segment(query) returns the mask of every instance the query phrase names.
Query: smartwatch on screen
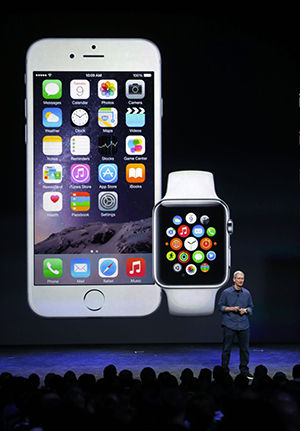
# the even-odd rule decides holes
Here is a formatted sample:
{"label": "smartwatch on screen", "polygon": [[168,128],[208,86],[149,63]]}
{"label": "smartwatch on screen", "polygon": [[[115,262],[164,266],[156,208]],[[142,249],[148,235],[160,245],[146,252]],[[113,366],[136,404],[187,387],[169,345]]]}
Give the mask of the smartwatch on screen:
{"label": "smartwatch on screen", "polygon": [[230,274],[230,235],[233,231],[233,224],[227,204],[218,197],[215,191],[213,174],[205,171],[177,171],[169,174],[166,193],[162,200],[155,206],[153,217],[153,233],[154,255],[153,270],[155,281],[165,290],[170,314],[179,316],[206,315],[213,314],[216,294],[219,288],[227,282]]}

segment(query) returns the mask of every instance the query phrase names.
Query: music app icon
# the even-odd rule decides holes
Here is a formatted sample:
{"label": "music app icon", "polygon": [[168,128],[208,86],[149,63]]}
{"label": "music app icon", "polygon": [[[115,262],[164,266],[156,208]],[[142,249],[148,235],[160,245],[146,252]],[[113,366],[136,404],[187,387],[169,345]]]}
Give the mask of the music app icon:
{"label": "music app icon", "polygon": [[126,268],[127,276],[130,277],[144,277],[145,275],[145,260],[142,258],[128,258],[126,264]]}
{"label": "music app icon", "polygon": [[71,167],[71,181],[74,183],[88,183],[90,180],[90,166],[87,164],[73,164]]}

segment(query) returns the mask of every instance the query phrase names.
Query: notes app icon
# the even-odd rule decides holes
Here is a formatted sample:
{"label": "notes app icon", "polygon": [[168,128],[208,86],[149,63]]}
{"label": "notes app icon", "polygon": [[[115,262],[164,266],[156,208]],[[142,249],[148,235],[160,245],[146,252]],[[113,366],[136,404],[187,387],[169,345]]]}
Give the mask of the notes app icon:
{"label": "notes app icon", "polygon": [[144,277],[145,275],[145,259],[141,258],[128,258],[126,264],[126,268],[127,276],[130,277]]}

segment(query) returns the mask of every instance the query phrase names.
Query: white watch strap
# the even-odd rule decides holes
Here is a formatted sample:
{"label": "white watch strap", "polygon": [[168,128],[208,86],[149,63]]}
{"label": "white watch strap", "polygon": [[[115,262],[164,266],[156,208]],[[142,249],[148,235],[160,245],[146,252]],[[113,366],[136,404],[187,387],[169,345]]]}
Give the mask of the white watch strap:
{"label": "white watch strap", "polygon": [[[163,199],[218,199],[215,189],[213,173],[205,171],[175,171],[168,175],[167,191]],[[191,316],[204,315],[208,315],[214,312],[216,294],[218,289],[208,288],[188,288],[183,286],[182,288],[178,287],[176,289],[168,288],[164,289],[166,293],[168,304],[170,314],[181,316],[186,315]]]}
{"label": "white watch strap", "polygon": [[218,197],[215,191],[214,178],[212,172],[202,171],[175,171],[168,175],[167,191],[163,199],[205,199],[218,198]]}
{"label": "white watch strap", "polygon": [[190,289],[185,287],[181,289],[171,289],[173,288],[164,289],[167,296],[168,305],[170,314],[173,315],[182,316],[186,315],[190,316],[205,315],[209,315],[214,312],[215,304],[215,299],[218,289],[211,289],[207,288],[201,289]]}

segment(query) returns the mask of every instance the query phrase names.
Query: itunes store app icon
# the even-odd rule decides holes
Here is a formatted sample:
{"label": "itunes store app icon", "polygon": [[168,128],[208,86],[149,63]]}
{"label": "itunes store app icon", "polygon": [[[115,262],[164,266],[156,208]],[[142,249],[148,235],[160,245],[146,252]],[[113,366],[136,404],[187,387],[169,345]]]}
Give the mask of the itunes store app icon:
{"label": "itunes store app icon", "polygon": [[71,181],[74,183],[88,183],[90,180],[90,166],[87,164],[73,164],[71,167]]}
{"label": "itunes store app icon", "polygon": [[46,211],[51,211],[53,212],[62,210],[62,193],[58,192],[54,191],[56,192],[45,192],[43,195],[43,209]]}

